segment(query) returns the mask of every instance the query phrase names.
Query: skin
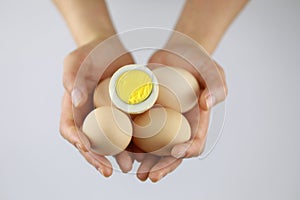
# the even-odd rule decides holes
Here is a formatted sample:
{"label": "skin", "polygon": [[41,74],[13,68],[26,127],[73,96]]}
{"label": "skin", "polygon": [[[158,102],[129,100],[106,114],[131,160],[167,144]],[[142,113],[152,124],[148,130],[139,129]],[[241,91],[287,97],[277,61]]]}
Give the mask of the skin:
{"label": "skin", "polygon": [[[61,135],[78,149],[88,162],[92,165],[105,177],[109,177],[113,171],[111,163],[103,156],[97,155],[90,151],[90,145],[88,140],[76,127],[75,123],[81,123],[83,119],[75,119],[73,113],[73,107],[79,112],[78,116],[84,116],[85,112],[84,105],[88,98],[88,95],[91,85],[86,84],[78,88],[74,88],[75,78],[82,62],[92,50],[98,44],[116,33],[108,13],[104,0],[52,0],[63,16],[78,47],[65,58],[64,62],[63,83],[65,90],[62,102],[62,107],[60,125],[60,129]],[[201,87],[201,94],[198,107],[201,115],[200,119],[195,116],[196,112],[192,111],[185,114],[191,125],[193,131],[193,136],[190,141],[175,146],[172,150],[172,156],[165,157],[161,157],[148,154],[141,154],[141,151],[131,143],[127,150],[115,156],[121,170],[125,173],[131,171],[134,160],[141,162],[136,177],[142,181],[149,179],[153,182],[157,182],[177,168],[182,162],[184,158],[196,157],[200,155],[204,147],[209,121],[210,109],[215,105],[225,99],[227,94],[227,88],[223,69],[217,63],[200,76],[184,58],[166,51],[158,51],[150,58],[149,63],[158,63],[170,66],[181,67],[190,71],[197,79]],[[185,5],[178,21],[174,29],[188,36],[204,47],[209,54],[213,53],[222,36],[230,24],[246,4],[248,0],[230,0],[226,1],[218,0],[188,0]],[[132,57],[123,46],[120,41],[116,40],[114,48],[126,53],[110,64],[103,77],[111,76],[118,68],[128,64],[135,63]],[[179,40],[175,36],[171,36],[165,47],[170,50],[178,50],[191,49],[185,57],[191,57],[196,64],[200,58],[197,58],[197,51],[186,40]],[[97,80],[90,71],[88,76],[84,77],[84,82],[92,83]],[[208,91],[208,84],[211,86]]]}

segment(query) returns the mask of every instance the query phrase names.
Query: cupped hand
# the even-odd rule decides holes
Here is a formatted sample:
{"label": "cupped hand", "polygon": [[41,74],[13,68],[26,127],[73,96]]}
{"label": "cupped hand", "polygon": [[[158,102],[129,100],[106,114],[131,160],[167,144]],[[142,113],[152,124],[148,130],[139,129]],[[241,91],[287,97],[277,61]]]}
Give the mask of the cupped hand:
{"label": "cupped hand", "polygon": [[149,61],[149,63],[183,68],[191,72],[195,76],[199,83],[201,89],[198,104],[190,111],[184,114],[191,126],[192,132],[192,136],[190,140],[182,144],[178,144],[172,148],[171,156],[161,157],[149,154],[140,159],[141,163],[137,175],[140,180],[145,181],[148,177],[151,181],[156,182],[177,168],[184,158],[196,157],[200,155],[204,149],[209,124],[210,110],[213,106],[225,99],[227,94],[227,88],[223,69],[216,63],[212,60],[202,47],[184,37],[178,36],[172,37],[163,50],[159,50],[153,54]]}
{"label": "cupped hand", "polygon": [[[96,154],[90,150],[90,144],[88,138],[81,132],[80,128],[86,115],[90,112],[93,107],[91,99],[94,89],[99,82],[99,78],[103,79],[111,75],[120,67],[134,62],[132,57],[125,49],[117,37],[113,37],[107,40],[105,37],[100,37],[80,47],[66,56],[64,62],[63,83],[65,90],[63,97],[62,103],[60,125],[60,132],[63,137],[77,148],[87,161],[92,165],[103,175],[107,177],[111,175],[113,170],[110,162],[106,157]],[[128,153],[125,151],[116,156],[116,158],[122,171],[127,172],[131,170],[132,164],[132,159]]]}

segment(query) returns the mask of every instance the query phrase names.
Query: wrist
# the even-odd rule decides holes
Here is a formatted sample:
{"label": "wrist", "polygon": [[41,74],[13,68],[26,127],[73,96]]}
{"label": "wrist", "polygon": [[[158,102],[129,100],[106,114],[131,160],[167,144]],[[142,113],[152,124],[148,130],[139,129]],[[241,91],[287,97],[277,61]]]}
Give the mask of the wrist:
{"label": "wrist", "polygon": [[75,41],[78,46],[81,46],[95,40],[104,40],[110,37],[115,34],[116,34],[116,32],[110,20],[102,21],[101,16],[99,16],[95,15],[95,18],[88,18],[69,21],[67,20],[68,25],[70,29],[70,31]]}
{"label": "wrist", "polygon": [[[220,31],[213,31],[205,28],[197,30],[198,29],[190,29],[186,27],[176,27],[175,31],[179,31],[178,32],[183,34],[186,35],[187,38],[190,38],[195,41],[199,44],[210,54],[212,54],[216,48],[220,40],[222,35],[223,35],[223,31],[219,30]],[[169,40],[172,41],[172,39]]]}
{"label": "wrist", "polygon": [[103,29],[99,30],[95,30],[87,31],[83,34],[75,35],[73,36],[78,46],[82,46],[91,42],[96,41],[101,42],[112,36],[116,34],[117,33],[113,30],[106,30]]}
{"label": "wrist", "polygon": [[175,30],[187,35],[199,43],[210,53],[214,51],[221,38],[230,24],[237,15],[246,4],[248,0],[233,0],[229,1],[217,0],[190,0],[186,2],[180,17],[176,25]]}
{"label": "wrist", "polygon": [[184,34],[191,38],[201,45],[211,54],[215,49],[226,29],[226,25],[225,21],[220,19],[215,16],[210,16],[210,14],[200,13],[199,9],[194,7],[201,5],[193,5],[192,1],[188,1],[174,29],[174,30]]}
{"label": "wrist", "polygon": [[89,0],[85,1],[79,0],[53,0],[55,4],[64,18],[77,45],[81,46],[85,44],[98,38],[107,38],[115,34],[115,30],[113,24],[111,20],[104,0]]}

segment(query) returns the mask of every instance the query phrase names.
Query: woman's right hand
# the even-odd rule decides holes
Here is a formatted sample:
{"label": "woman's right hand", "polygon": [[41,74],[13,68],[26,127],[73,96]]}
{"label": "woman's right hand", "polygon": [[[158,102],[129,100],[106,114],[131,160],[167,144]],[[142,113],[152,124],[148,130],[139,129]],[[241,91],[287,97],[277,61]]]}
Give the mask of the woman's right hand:
{"label": "woman's right hand", "polygon": [[[112,166],[108,159],[103,156],[93,153],[90,149],[90,144],[88,138],[81,132],[80,128],[86,115],[91,111],[91,107],[89,99],[99,81],[99,75],[102,74],[101,79],[112,75],[118,68],[128,64],[134,63],[132,56],[125,49],[117,37],[113,37],[103,42],[107,38],[103,37],[100,37],[80,47],[68,55],[64,60],[63,83],[65,90],[62,101],[60,125],[60,132],[63,137],[77,148],[87,161],[97,169],[103,176],[108,177],[112,174]],[[130,155],[125,151],[116,156],[117,161],[122,171],[127,172],[131,170],[133,161]],[[96,47],[96,53],[92,53],[90,52]],[[101,47],[97,47],[98,43]],[[93,57],[94,54],[98,56]],[[91,53],[92,56],[88,56]]]}

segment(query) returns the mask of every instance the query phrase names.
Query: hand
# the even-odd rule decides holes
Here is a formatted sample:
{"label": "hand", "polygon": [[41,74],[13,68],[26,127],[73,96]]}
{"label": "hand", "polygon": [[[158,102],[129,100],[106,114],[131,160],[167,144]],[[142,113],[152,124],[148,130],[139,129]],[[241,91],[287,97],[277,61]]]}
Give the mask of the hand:
{"label": "hand", "polygon": [[[142,158],[140,166],[138,170],[137,177],[144,182],[148,177],[154,182],[158,181],[163,177],[177,168],[181,163],[183,158],[187,158],[199,156],[204,149],[209,123],[210,109],[218,103],[224,100],[227,94],[227,88],[225,82],[224,72],[222,68],[209,59],[209,56],[196,46],[185,38],[175,36],[171,38],[165,48],[168,51],[160,50],[158,51],[150,58],[149,63],[156,63],[168,66],[181,67],[191,72],[197,79],[200,85],[201,90],[198,107],[197,106],[189,112],[184,114],[191,126],[192,132],[192,138],[187,142],[174,146],[171,152],[171,156],[165,157],[161,157],[149,154]],[[197,71],[196,69],[192,66],[197,66]],[[200,112],[201,117],[197,116]]]}
{"label": "hand", "polygon": [[[134,63],[133,59],[129,53],[124,49],[117,37],[114,37],[101,44],[106,38],[104,37],[98,37],[98,38],[80,47],[71,53],[66,57],[64,62],[63,83],[65,90],[62,102],[62,108],[60,124],[60,131],[62,136],[72,144],[77,147],[80,152],[88,162],[92,165],[103,175],[107,177],[112,174],[112,166],[108,159],[103,156],[98,155],[90,151],[90,142],[80,130],[82,124],[85,117],[91,109],[90,101],[89,100],[92,93],[99,80],[100,73],[104,74],[100,77],[103,79],[113,74],[113,72],[124,65]],[[116,156],[116,158],[122,171],[126,172],[132,169],[132,159],[125,151]],[[97,52],[91,53],[91,52],[100,42],[101,46],[97,48]]]}

